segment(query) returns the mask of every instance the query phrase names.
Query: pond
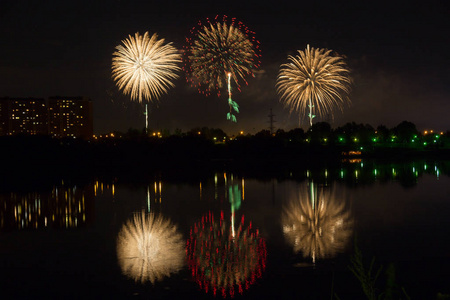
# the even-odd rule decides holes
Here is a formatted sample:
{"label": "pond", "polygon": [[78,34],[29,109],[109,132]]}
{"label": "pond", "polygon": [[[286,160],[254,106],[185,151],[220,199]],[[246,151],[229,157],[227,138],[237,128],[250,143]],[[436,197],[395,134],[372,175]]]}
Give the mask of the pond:
{"label": "pond", "polygon": [[[37,184],[16,180],[13,184],[3,185],[0,191],[0,293],[3,298],[84,298],[220,299],[225,298],[248,299],[365,299],[362,284],[351,270],[367,272],[373,260],[372,276],[381,270],[375,284],[376,294],[391,293],[397,298],[436,299],[439,294],[450,295],[450,192],[449,163],[441,161],[411,161],[397,164],[358,160],[352,160],[329,169],[320,167],[314,169],[298,168],[262,173],[223,169],[200,172],[180,171],[174,176],[156,172],[139,178],[122,175],[107,177],[86,176],[82,179],[59,177]],[[356,267],[358,253],[362,255],[362,267]]]}

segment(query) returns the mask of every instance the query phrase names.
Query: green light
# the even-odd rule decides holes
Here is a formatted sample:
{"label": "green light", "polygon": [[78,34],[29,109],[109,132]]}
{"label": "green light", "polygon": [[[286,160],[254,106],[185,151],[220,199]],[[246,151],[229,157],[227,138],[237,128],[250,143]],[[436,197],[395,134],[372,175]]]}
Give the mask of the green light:
{"label": "green light", "polygon": [[424,142],[423,145],[426,146],[427,144],[427,142]]}
{"label": "green light", "polygon": [[228,195],[229,197],[229,201],[232,206],[232,210],[237,210],[240,208],[241,204],[241,193],[239,189],[238,185],[234,185],[229,187],[229,191]]}
{"label": "green light", "polygon": [[375,138],[373,138],[372,141],[375,142],[378,140]]}
{"label": "green light", "polygon": [[339,137],[339,141],[342,142],[344,139],[341,137]]}

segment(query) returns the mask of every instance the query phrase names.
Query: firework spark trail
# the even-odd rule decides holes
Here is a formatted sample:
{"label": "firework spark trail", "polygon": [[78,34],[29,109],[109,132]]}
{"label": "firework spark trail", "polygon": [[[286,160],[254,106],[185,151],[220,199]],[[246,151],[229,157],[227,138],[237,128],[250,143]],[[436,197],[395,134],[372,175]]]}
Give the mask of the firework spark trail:
{"label": "firework spark trail", "polygon": [[163,279],[164,277],[168,277],[173,273],[177,272],[184,266],[184,242],[180,233],[178,233],[176,226],[169,220],[153,214],[146,214],[143,212],[140,214],[135,214],[133,218],[129,220],[123,226],[117,237],[117,253],[119,264],[124,274],[138,282],[144,283],[150,281],[152,284]]}
{"label": "firework spark trail", "polygon": [[259,59],[260,55],[259,42],[255,39],[254,34],[241,22],[236,23],[235,19],[231,19],[231,24],[227,24],[227,18],[225,15],[222,22],[218,21],[217,15],[213,22],[208,20],[204,26],[200,21],[197,28],[194,27],[191,31],[192,37],[186,39],[187,43],[184,50],[185,71],[187,80],[193,86],[197,87],[198,91],[206,95],[210,95],[215,90],[220,98],[220,90],[227,86],[228,88],[230,111],[226,118],[235,121],[235,117],[231,111],[239,112],[237,103],[231,100],[231,89],[230,80],[232,79],[240,92],[241,81],[248,85],[246,78],[249,75],[254,76],[253,71],[259,67],[260,63]]}
{"label": "firework spark trail", "polygon": [[290,111],[298,111],[301,115],[308,111],[308,116],[312,127],[313,112],[319,115],[332,114],[332,109],[336,106],[342,111],[344,104],[349,100],[347,96],[350,91],[351,80],[349,76],[349,71],[342,57],[331,55],[331,50],[309,48],[309,44],[304,51],[299,50],[297,56],[288,56],[289,63],[281,65],[276,85],[278,94],[280,95],[280,101],[290,108]]}
{"label": "firework spark trail", "polygon": [[181,61],[181,55],[178,50],[169,43],[164,45],[164,39],[159,40],[156,33],[150,38],[147,31],[143,36],[138,33],[134,36],[129,35],[128,39],[122,41],[123,45],[117,46],[112,58],[112,74],[113,78],[120,90],[125,94],[131,94],[131,99],[140,102],[144,100],[152,101],[157,100],[163,93],[167,93],[168,89],[174,85],[171,81],[179,77],[175,72],[181,69],[178,65]]}

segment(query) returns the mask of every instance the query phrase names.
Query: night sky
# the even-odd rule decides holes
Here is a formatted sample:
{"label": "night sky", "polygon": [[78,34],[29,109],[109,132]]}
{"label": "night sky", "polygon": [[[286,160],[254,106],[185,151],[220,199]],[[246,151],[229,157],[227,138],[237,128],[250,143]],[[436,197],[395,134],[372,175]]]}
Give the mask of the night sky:
{"label": "night sky", "polygon": [[[352,104],[344,109],[343,113],[336,111],[334,118],[325,117],[314,121],[329,121],[334,128],[348,122],[367,123],[375,127],[381,124],[392,127],[405,120],[415,123],[418,129],[450,130],[450,58],[450,1],[330,1],[236,1],[198,1],[198,5],[190,1],[100,1],[94,0],[60,1],[18,1],[0,0],[0,97],[86,96],[93,100],[95,133],[103,133],[116,130],[127,131],[129,127],[142,128],[146,125],[141,106],[132,102],[118,90],[111,77],[111,61],[114,48],[131,33],[157,33],[180,50],[190,29],[197,21],[224,15],[235,18],[254,31],[261,44],[262,54],[261,67],[240,93],[234,93],[233,98],[241,107],[237,124],[226,121],[227,105],[225,92],[220,99],[215,94],[208,97],[199,94],[187,84],[183,72],[168,94],[161,97],[158,105],[151,104],[150,127],[155,129],[184,130],[204,126],[224,129],[229,135],[243,130],[252,134],[269,127],[268,114],[272,107],[277,128],[288,130],[299,126],[299,117],[280,104],[274,87],[280,64],[285,63],[289,54],[294,55],[308,44],[313,47],[331,49],[346,57],[354,83],[350,97]],[[305,117],[300,125],[307,130],[308,122]]]}

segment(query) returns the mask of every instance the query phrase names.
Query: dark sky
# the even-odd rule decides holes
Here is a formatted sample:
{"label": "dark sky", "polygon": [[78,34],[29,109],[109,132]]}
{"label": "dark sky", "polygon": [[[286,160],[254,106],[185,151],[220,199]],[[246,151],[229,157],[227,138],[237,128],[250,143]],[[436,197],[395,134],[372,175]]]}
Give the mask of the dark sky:
{"label": "dark sky", "polygon": [[[333,121],[326,117],[315,121],[329,121],[334,128],[352,121],[369,124],[375,127],[381,124],[392,127],[405,120],[415,123],[419,129],[450,130],[450,58],[450,1],[443,1],[300,1],[196,1],[132,1],[100,1],[95,0],[53,1],[0,0],[0,97],[90,96],[94,104],[94,132],[101,133],[116,130],[125,131],[129,128],[143,128],[145,123],[141,105],[132,102],[116,88],[111,77],[111,61],[114,48],[131,33],[157,33],[178,48],[182,48],[186,36],[198,20],[223,15],[236,18],[256,33],[262,49],[262,65],[241,93],[234,93],[233,98],[241,107],[237,124],[227,122],[225,116],[228,109],[225,94],[219,99],[216,94],[206,98],[189,87],[183,74],[175,81],[176,87],[161,98],[158,105],[151,105],[150,127],[187,130],[197,126],[221,128],[231,135],[241,130],[254,133],[267,128],[269,109],[273,109],[277,127],[287,130],[299,126],[299,114],[291,113],[280,104],[274,87],[280,64],[285,63],[288,55],[304,49],[307,44],[316,47],[331,49],[346,57],[354,83],[350,97],[352,104],[342,112],[336,111]],[[303,119],[301,126],[307,129],[307,120]]]}

